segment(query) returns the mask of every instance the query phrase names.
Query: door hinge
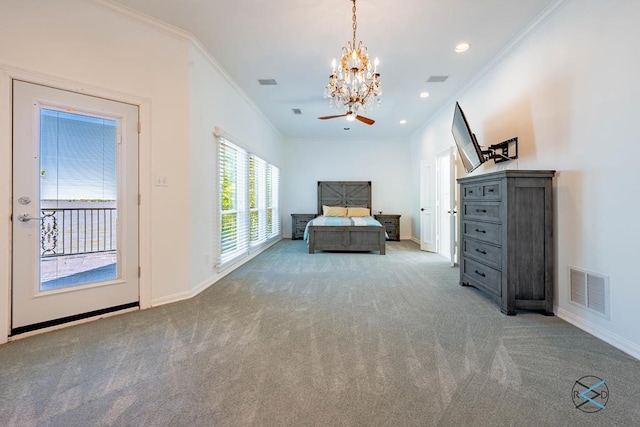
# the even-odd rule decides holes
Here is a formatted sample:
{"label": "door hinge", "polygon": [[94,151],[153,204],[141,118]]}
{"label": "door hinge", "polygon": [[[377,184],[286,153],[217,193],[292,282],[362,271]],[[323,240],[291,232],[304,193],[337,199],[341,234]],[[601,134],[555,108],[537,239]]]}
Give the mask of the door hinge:
{"label": "door hinge", "polygon": [[138,204],[140,207],[141,203],[141,194],[138,194]]}
{"label": "door hinge", "polygon": [[140,133],[141,133],[141,122],[138,122],[137,125],[137,132]]}
{"label": "door hinge", "polygon": [[138,270],[138,278],[141,278],[141,268],[139,265]]}

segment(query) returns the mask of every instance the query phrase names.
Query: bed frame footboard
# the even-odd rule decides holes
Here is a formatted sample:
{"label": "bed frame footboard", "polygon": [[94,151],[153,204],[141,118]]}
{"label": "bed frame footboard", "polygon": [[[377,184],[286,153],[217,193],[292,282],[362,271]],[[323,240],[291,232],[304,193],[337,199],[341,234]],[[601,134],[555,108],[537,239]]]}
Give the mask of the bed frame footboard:
{"label": "bed frame footboard", "polygon": [[377,226],[340,226],[336,227],[316,226],[308,226],[308,241],[309,253],[313,254],[316,250],[352,252],[379,251],[380,255],[385,255],[385,245],[386,241],[385,234],[386,228]]}

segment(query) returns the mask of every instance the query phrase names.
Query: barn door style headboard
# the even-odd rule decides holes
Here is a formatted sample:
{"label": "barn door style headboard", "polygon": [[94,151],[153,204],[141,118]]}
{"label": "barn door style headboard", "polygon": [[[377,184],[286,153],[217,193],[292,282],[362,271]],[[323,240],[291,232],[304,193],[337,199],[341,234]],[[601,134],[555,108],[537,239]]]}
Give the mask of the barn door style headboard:
{"label": "barn door style headboard", "polygon": [[366,207],[371,209],[371,181],[318,181],[317,200],[317,213],[322,216],[322,206],[361,207]]}

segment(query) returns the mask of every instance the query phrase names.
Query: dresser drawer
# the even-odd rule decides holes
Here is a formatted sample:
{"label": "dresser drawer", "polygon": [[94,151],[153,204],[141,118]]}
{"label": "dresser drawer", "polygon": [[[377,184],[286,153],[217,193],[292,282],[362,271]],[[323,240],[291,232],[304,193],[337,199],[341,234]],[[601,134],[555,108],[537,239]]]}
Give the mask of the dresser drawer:
{"label": "dresser drawer", "polygon": [[299,218],[296,218],[293,222],[293,226],[298,227],[300,227],[300,225],[303,229],[306,225],[312,218],[307,218],[303,219]]}
{"label": "dresser drawer", "polygon": [[463,214],[465,218],[483,220],[500,221],[500,202],[465,202],[463,205]]}
{"label": "dresser drawer", "polygon": [[388,240],[400,241],[400,215],[377,214],[379,215],[374,215],[374,217],[380,224],[386,228]]}
{"label": "dresser drawer", "polygon": [[462,227],[462,232],[465,238],[471,238],[499,245],[501,245],[501,225],[493,223],[480,222],[463,220]]}
{"label": "dresser drawer", "polygon": [[486,264],[500,270],[502,264],[501,260],[502,252],[502,248],[499,246],[495,246],[473,239],[464,239],[462,251],[464,257],[468,256],[477,260],[484,264]]}
{"label": "dresser drawer", "polygon": [[399,233],[398,229],[397,224],[390,224],[383,222],[380,223],[386,228],[386,232],[391,236],[392,235],[397,236]]}
{"label": "dresser drawer", "polygon": [[388,240],[399,241],[400,239],[397,230],[391,230],[391,231],[388,229],[386,230],[387,234]]}
{"label": "dresser drawer", "polygon": [[463,279],[462,277],[463,284],[472,285],[478,285],[492,293],[499,296],[501,295],[501,272],[493,268],[467,258],[463,258],[463,263],[462,267]]}
{"label": "dresser drawer", "polygon": [[294,223],[297,228],[297,226],[301,226],[304,228],[309,221],[315,218],[313,217],[315,216],[305,216],[303,217],[297,216],[295,217],[294,218]]}
{"label": "dresser drawer", "polygon": [[317,216],[314,214],[291,214],[292,220],[292,240],[298,239],[302,239],[304,234],[305,229],[308,222],[315,218]]}
{"label": "dresser drawer", "polygon": [[463,200],[501,200],[501,185],[500,181],[490,181],[483,183],[475,183],[465,184],[461,186],[462,196]]}

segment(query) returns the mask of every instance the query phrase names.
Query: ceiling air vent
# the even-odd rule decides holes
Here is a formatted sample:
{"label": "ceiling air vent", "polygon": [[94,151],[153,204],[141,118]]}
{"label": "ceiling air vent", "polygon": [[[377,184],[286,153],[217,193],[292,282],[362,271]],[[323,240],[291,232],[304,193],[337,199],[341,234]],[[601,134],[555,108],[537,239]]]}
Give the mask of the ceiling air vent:
{"label": "ceiling air vent", "polygon": [[275,79],[258,79],[259,84],[262,85],[277,85],[277,83]]}
{"label": "ceiling air vent", "polygon": [[445,82],[448,78],[450,76],[430,76],[427,81],[429,83],[440,83]]}
{"label": "ceiling air vent", "polygon": [[569,267],[570,295],[570,301],[591,311],[599,314],[609,319],[609,281],[608,277],[597,273],[588,272],[584,270],[573,267]]}
{"label": "ceiling air vent", "polygon": [[302,115],[302,113],[301,109],[297,108],[293,108],[292,110],[295,115]]}

